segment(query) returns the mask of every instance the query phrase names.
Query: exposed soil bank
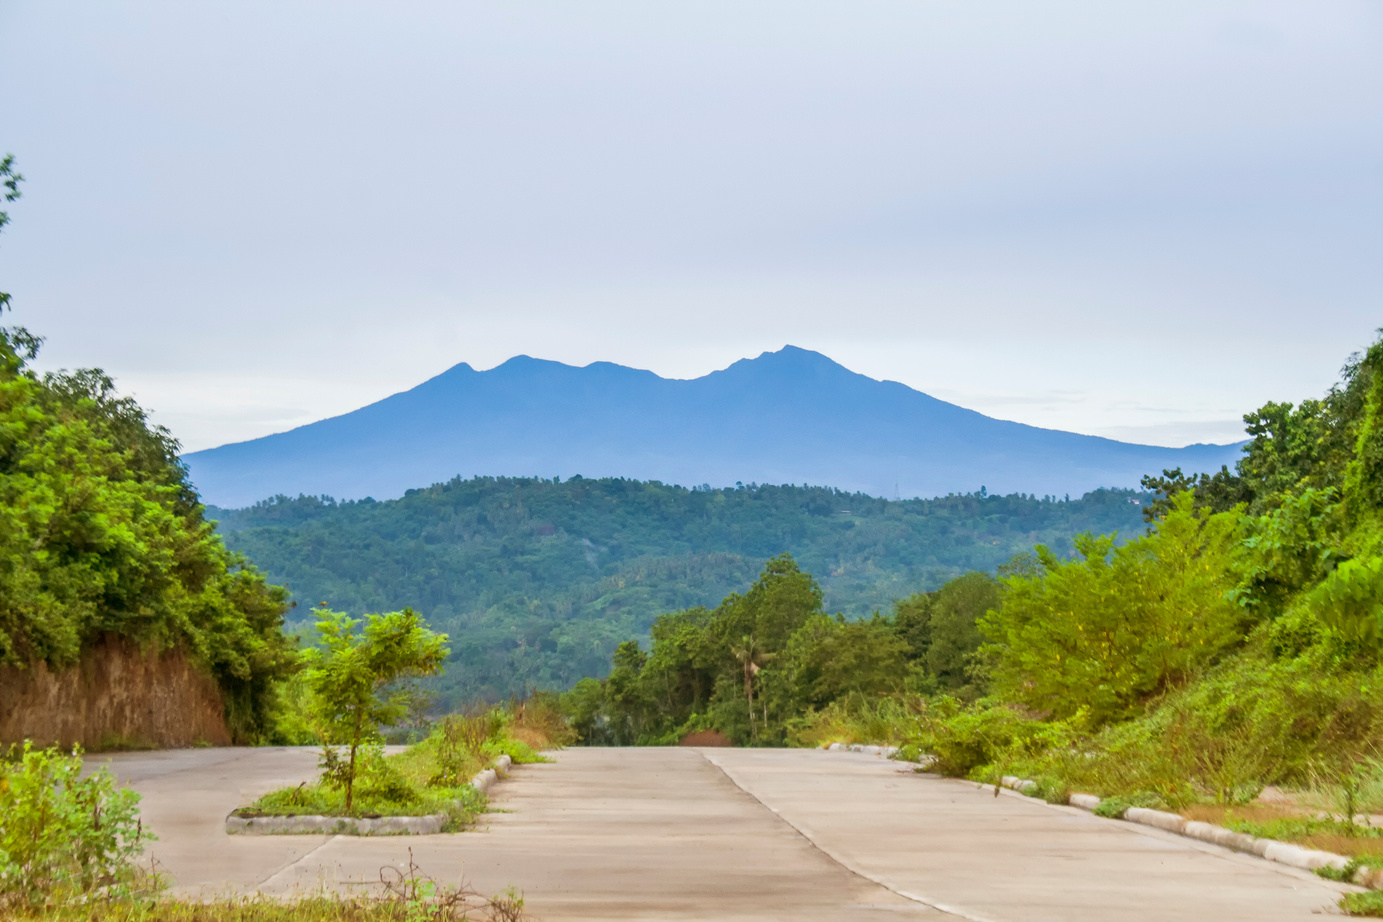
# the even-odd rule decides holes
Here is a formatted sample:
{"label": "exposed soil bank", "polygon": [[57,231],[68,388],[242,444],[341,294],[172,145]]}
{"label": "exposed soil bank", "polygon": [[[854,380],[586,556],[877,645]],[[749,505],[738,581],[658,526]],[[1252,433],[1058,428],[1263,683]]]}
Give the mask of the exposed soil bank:
{"label": "exposed soil bank", "polygon": [[223,702],[213,679],[199,671],[182,651],[143,651],[121,638],[109,637],[85,651],[77,666],[55,672],[42,663],[23,669],[0,665],[0,743],[7,744],[29,739],[40,745],[78,743],[90,750],[138,747],[176,748],[197,744],[230,745],[231,737],[225,722]]}
{"label": "exposed soil bank", "polygon": [[679,746],[700,747],[733,747],[733,742],[720,731],[712,729],[688,733],[679,742]]}

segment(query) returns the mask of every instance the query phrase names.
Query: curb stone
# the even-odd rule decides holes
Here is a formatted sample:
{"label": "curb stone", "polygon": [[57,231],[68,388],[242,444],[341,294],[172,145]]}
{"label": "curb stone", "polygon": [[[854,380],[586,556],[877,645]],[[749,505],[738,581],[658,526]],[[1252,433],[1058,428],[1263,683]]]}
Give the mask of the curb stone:
{"label": "curb stone", "polygon": [[[367,836],[372,835],[431,835],[440,833],[448,818],[445,814],[367,818],[335,817],[316,815],[253,817],[239,817],[232,814],[225,818],[225,832],[230,835],[274,835],[315,834]],[[513,760],[506,754],[496,759],[492,766],[475,775],[470,783],[475,790],[484,793],[498,780],[508,774]]]}
{"label": "curb stone", "polygon": [[[1309,871],[1327,867],[1342,871],[1349,867],[1351,859],[1345,856],[1236,832],[1227,828],[1199,821],[1189,821],[1177,814],[1145,808],[1132,807],[1125,810],[1119,818],[1234,850],[1255,855],[1274,862]],[[1383,868],[1359,867],[1350,880],[1361,886],[1383,889]],[[1070,794],[1067,801],[1070,805],[1093,811],[1101,802],[1101,798],[1088,794]],[[1024,793],[1037,787],[1035,782],[1006,775],[1001,780],[1002,786]]]}
{"label": "curb stone", "polygon": [[859,744],[845,744],[837,742],[825,747],[829,751],[841,751],[860,752],[872,754],[886,758],[890,758],[897,753],[899,747],[891,746],[865,745]]}

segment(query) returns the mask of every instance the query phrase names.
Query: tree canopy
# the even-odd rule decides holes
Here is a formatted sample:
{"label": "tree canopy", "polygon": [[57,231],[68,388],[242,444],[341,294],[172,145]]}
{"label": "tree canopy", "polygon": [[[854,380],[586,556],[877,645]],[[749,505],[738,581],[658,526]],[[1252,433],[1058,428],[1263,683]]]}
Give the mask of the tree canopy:
{"label": "tree canopy", "polygon": [[[291,667],[295,653],[279,629],[287,606],[285,591],[271,585],[240,556],[228,552],[208,521],[178,457],[178,443],[130,398],[118,396],[112,380],[98,369],[38,374],[31,366],[42,340],[20,327],[0,327],[0,664],[24,669],[39,661],[58,669],[76,664],[85,649],[110,634],[142,644],[187,650],[217,680],[226,701],[228,721],[235,737],[249,740],[266,732],[273,703],[273,680]],[[10,157],[0,162],[6,201],[17,198],[17,176]]]}

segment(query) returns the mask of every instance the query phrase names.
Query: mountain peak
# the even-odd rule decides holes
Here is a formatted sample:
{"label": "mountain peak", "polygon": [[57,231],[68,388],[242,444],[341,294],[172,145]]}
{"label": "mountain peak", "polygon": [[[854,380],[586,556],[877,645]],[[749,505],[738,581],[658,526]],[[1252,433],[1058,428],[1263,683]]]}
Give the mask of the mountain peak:
{"label": "mountain peak", "polygon": [[604,361],[578,367],[522,355],[482,372],[462,363],[417,387],[360,410],[283,433],[186,456],[193,479],[206,501],[222,507],[245,505],[277,493],[387,498],[457,476],[611,476],[686,484],[811,483],[882,496],[933,496],[979,490],[1079,495],[1097,487],[1132,487],[1148,472],[1175,467],[1198,473],[1234,463],[1238,446],[1194,446],[1183,450],[1142,446],[1000,421],[940,400],[895,382],[880,381],[852,371],[820,353],[789,344],[695,379],[678,380]]}

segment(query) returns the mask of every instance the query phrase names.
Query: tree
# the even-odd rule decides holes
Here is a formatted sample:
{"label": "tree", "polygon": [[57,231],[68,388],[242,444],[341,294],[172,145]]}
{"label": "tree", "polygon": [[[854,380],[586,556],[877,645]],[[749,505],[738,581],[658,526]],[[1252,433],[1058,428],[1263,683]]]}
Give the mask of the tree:
{"label": "tree", "polygon": [[948,582],[937,592],[931,608],[930,625],[931,640],[925,659],[928,672],[935,677],[940,688],[956,693],[973,686],[972,659],[984,640],[977,625],[987,612],[1000,606],[1002,584],[986,573],[970,572]]}
{"label": "tree", "polygon": [[[408,607],[398,612],[366,615],[363,632],[356,632],[363,621],[323,609],[316,624],[324,648],[305,652],[307,682],[315,698],[316,717],[327,744],[322,758],[330,776],[345,789],[345,811],[352,810],[358,751],[362,743],[378,740],[380,726],[401,720],[408,712],[408,691],[393,686],[398,680],[438,673],[448,652],[447,635],[431,632],[416,611]],[[349,760],[343,763],[336,756],[333,745],[349,746]]]}
{"label": "tree", "polygon": [[908,661],[924,661],[932,642],[931,608],[936,593],[918,592],[894,602],[893,630],[906,645]]}
{"label": "tree", "polygon": [[[730,651],[740,665],[743,675],[743,685],[746,698],[751,738],[757,736],[756,720],[754,710],[754,678],[772,656],[751,633],[742,637],[738,643],[731,645]],[[767,723],[767,712],[765,707],[764,722]]]}
{"label": "tree", "polygon": [[908,675],[907,644],[896,632],[888,620],[876,614],[872,619],[850,622],[839,616],[816,615],[794,635],[789,644],[782,667],[794,698],[790,711],[799,713],[807,708],[822,708],[837,700],[853,695],[871,698],[900,691]]}
{"label": "tree", "polygon": [[[6,204],[15,201],[22,196],[18,186],[24,177],[14,170],[14,155],[6,154],[0,161],[0,189],[4,190],[0,196]],[[0,314],[9,306],[10,294],[0,291]],[[10,222],[8,211],[0,210],[0,232]]]}

